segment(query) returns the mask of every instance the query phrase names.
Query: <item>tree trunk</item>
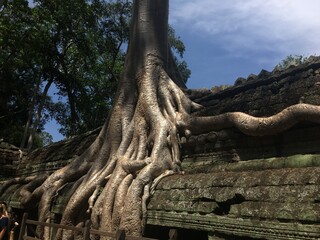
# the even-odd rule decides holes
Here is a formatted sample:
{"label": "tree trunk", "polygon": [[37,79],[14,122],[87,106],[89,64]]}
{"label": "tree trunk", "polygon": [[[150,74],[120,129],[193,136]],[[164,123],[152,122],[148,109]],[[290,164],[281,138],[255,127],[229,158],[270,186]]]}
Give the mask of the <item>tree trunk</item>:
{"label": "tree trunk", "polygon": [[[138,0],[134,2],[133,17],[130,35],[130,40],[124,70],[122,74],[114,106],[108,123],[105,138],[106,142],[103,146],[98,157],[89,172],[82,181],[78,189],[71,198],[62,219],[62,222],[76,224],[75,214],[79,215],[79,207],[92,209],[91,217],[95,227],[105,230],[114,231],[119,227],[123,228],[130,234],[141,235],[144,227],[143,220],[145,215],[143,211],[145,202],[144,193],[148,193],[148,189],[151,185],[153,180],[167,170],[177,171],[179,167],[179,153],[177,132],[174,121],[175,112],[178,107],[182,93],[172,81],[169,76],[176,76],[175,67],[170,66],[173,62],[168,42],[168,0]],[[174,91],[177,99],[166,99],[166,95]],[[172,80],[181,87],[185,87],[182,80],[178,78]],[[104,189],[98,197],[94,195],[100,187]],[[91,205],[87,206],[89,196]],[[69,238],[65,234],[62,239]],[[166,109],[161,106],[167,105]],[[177,104],[172,103],[177,100]]]}
{"label": "tree trunk", "polygon": [[68,80],[66,80],[66,87],[67,93],[70,109],[70,116],[71,124],[70,135],[74,135],[76,134],[76,130],[78,126],[79,118],[76,109],[76,105],[75,96],[73,92],[72,93],[72,88],[68,82]]}
{"label": "tree trunk", "polygon": [[[74,185],[78,186],[72,195],[65,209],[61,222],[65,224],[77,224],[87,217],[91,216],[94,227],[105,230],[114,231],[119,227],[125,229],[128,234],[142,235],[144,227],[147,196],[153,180],[160,176],[179,171],[180,158],[179,139],[175,120],[177,111],[187,111],[191,102],[184,95],[178,86],[185,88],[183,81],[178,77],[168,42],[168,0],[135,0],[133,6],[133,17],[130,35],[130,40],[123,73],[122,73],[114,105],[109,117],[99,136],[88,151],[69,165],[52,174],[43,184],[30,195],[30,199],[40,198],[39,217],[41,221],[48,221],[51,200],[58,190],[70,181],[76,181]],[[67,232],[59,232],[56,239],[66,239],[73,238]],[[103,189],[100,195],[98,189]]]}
{"label": "tree trunk", "polygon": [[[195,133],[233,126],[246,130],[247,134],[253,134],[260,125],[265,129],[258,134],[271,134],[275,132],[284,130],[296,122],[294,118],[298,117],[299,121],[307,120],[319,122],[320,116],[320,110],[319,106],[299,105],[269,118],[254,118],[247,115],[237,113],[210,117],[191,117],[190,112],[202,107],[189,100],[181,89],[186,88],[176,70],[168,42],[168,0],[135,0],[133,4],[133,18],[130,34],[130,40],[123,73],[122,73],[114,105],[106,122],[96,140],[85,153],[68,165],[54,173],[44,181],[42,185],[30,193],[24,188],[24,199],[26,204],[39,199],[39,221],[48,221],[50,214],[50,206],[52,199],[63,186],[67,183],[73,182],[72,194],[62,216],[61,224],[82,225],[87,218],[91,218],[93,227],[99,229],[107,231],[114,231],[119,227],[123,229],[130,235],[142,235],[146,220],[146,205],[149,195],[161,178],[167,175],[181,172],[180,165],[180,138],[189,136],[191,130]],[[73,235],[66,231],[59,231],[55,239],[72,239]],[[273,125],[278,126],[277,122],[281,123],[284,127],[274,129]]]}
{"label": "tree trunk", "polygon": [[44,89],[42,94],[41,99],[36,115],[36,117],[33,124],[32,130],[29,136],[27,147],[28,152],[30,152],[31,148],[32,148],[36,131],[38,127],[39,123],[41,119],[41,116],[42,112],[46,99],[47,94],[50,87],[53,81],[51,80],[49,80],[46,85]]}
{"label": "tree trunk", "polygon": [[[177,73],[175,72],[172,54],[168,42],[168,13],[169,5],[168,0],[160,1],[162,0],[157,0],[153,1],[136,1],[133,5],[133,17],[129,40],[129,45],[126,60],[124,73],[128,73],[130,77],[135,75],[141,68],[145,67],[148,58],[158,58],[158,61],[162,62],[164,68],[173,79],[180,87],[185,88],[183,81],[174,77]],[[136,81],[135,79],[131,79],[131,81]]]}
{"label": "tree trunk", "polygon": [[31,125],[34,114],[34,110],[37,99],[37,95],[42,81],[41,82],[41,77],[40,75],[36,86],[35,87],[33,94],[33,97],[29,107],[28,115],[28,119],[25,127],[23,136],[21,141],[20,148],[24,148],[26,147],[26,143],[28,136],[29,129]]}

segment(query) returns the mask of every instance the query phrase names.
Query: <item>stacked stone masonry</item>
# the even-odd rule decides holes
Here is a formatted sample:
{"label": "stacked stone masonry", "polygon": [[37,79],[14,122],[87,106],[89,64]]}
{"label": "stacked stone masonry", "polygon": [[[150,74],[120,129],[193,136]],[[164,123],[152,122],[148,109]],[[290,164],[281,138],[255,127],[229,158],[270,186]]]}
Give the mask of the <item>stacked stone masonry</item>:
{"label": "stacked stone masonry", "polygon": [[[157,186],[148,204],[148,214],[147,225],[153,226],[195,230],[206,232],[210,239],[320,239],[320,125],[303,122],[282,133],[263,137],[250,137],[233,128],[190,137],[182,143],[182,165],[185,173],[166,177]],[[293,104],[301,103],[320,104],[320,58],[312,58],[308,63],[279,72],[262,71],[257,76],[251,75],[246,79],[238,79],[235,86],[214,94],[209,91],[191,90],[186,91],[192,100],[206,107],[202,110],[192,114],[202,116],[215,115],[227,112],[240,111],[256,116],[270,116]],[[54,144],[45,148],[34,151],[20,162],[15,172],[17,176],[31,176],[46,172],[50,173],[67,164],[82,153],[96,137],[99,129],[87,134]],[[19,196],[19,184],[11,186],[0,198],[1,201],[8,201],[17,208],[21,208]],[[60,215],[73,184],[67,184],[54,201],[52,212]],[[0,155],[3,162],[7,157]]]}

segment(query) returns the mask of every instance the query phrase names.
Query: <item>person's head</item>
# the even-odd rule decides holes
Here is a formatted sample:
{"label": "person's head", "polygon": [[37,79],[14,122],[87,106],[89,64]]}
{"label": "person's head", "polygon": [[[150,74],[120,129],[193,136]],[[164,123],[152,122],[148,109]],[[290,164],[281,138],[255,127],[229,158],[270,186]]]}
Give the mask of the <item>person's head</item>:
{"label": "person's head", "polygon": [[7,204],[5,202],[1,202],[0,205],[2,205],[4,208],[5,210],[7,208]]}
{"label": "person's head", "polygon": [[0,206],[0,212],[1,216],[2,214],[7,215],[7,208],[5,203],[1,203]]}

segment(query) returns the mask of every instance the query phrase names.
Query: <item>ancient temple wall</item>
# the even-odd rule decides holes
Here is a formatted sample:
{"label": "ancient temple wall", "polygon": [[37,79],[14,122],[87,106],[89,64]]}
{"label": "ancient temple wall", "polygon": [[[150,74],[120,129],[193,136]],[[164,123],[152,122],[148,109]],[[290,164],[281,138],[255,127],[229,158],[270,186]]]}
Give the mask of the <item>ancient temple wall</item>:
{"label": "ancient temple wall", "polygon": [[[319,197],[320,181],[320,125],[303,122],[280,134],[261,137],[250,137],[233,128],[190,137],[188,141],[182,143],[182,164],[185,174],[170,176],[162,180],[157,187],[148,205],[148,225],[186,229],[192,229],[208,233],[209,239],[247,239],[320,239],[320,201]],[[320,104],[320,58],[315,58],[310,61],[297,67],[290,68],[284,71],[270,73],[263,71],[256,76],[252,75],[245,79],[238,79],[233,87],[214,94],[208,91],[188,91],[192,100],[206,107],[202,110],[192,114],[204,116],[236,111],[241,111],[256,116],[270,116],[293,104],[301,103]],[[50,173],[66,165],[88,148],[98,134],[98,130],[60,142],[33,152],[21,160],[17,149],[0,148],[0,161],[6,166],[18,164],[12,172],[8,166],[8,177],[38,175],[44,173]],[[21,207],[19,203],[18,185],[13,185],[0,200],[11,201],[17,208]],[[63,195],[55,200],[52,212],[60,214],[68,195],[70,184],[61,191]]]}

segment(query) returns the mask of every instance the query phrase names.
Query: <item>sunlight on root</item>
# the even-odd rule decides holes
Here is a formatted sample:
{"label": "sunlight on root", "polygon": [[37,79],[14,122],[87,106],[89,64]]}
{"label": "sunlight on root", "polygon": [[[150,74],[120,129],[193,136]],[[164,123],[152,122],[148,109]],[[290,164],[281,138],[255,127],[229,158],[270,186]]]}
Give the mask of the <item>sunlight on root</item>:
{"label": "sunlight on root", "polygon": [[87,212],[89,214],[91,214],[92,209],[94,205],[95,201],[97,198],[99,193],[100,187],[100,185],[96,186],[96,187],[93,193],[90,197],[88,201],[89,206]]}
{"label": "sunlight on root", "polygon": [[141,221],[142,229],[144,230],[146,225],[147,215],[147,202],[150,197],[150,184],[147,184],[144,188],[144,192],[142,198],[142,223]]}
{"label": "sunlight on root", "polygon": [[161,174],[156,178],[154,179],[150,188],[150,194],[153,195],[155,191],[155,189],[159,182],[164,178],[171,175],[175,174],[177,173],[173,170],[166,170],[165,172]]}

